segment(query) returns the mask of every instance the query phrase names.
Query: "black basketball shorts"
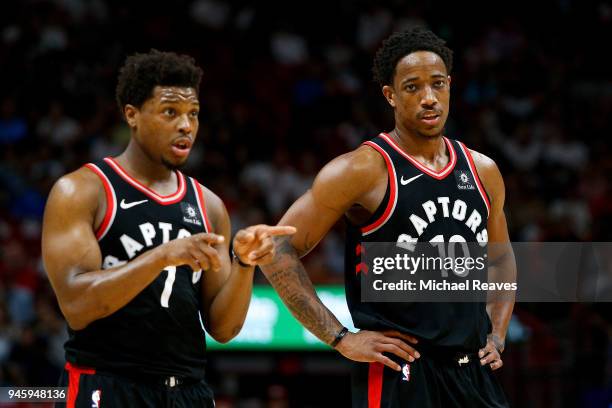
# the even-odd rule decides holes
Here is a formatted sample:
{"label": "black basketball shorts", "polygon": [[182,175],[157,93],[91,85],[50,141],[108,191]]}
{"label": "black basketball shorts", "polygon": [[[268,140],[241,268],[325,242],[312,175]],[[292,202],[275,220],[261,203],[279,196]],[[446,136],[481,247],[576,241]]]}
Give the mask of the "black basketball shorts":
{"label": "black basketball shorts", "polygon": [[108,373],[102,373],[90,368],[77,367],[67,363],[60,379],[60,386],[68,388],[66,403],[58,403],[55,407],[78,408],[88,408],[121,407],[139,408],[144,407],[187,408],[195,407],[214,408],[213,393],[204,380],[190,380],[173,377],[138,380]]}
{"label": "black basketball shorts", "polygon": [[379,363],[354,363],[352,373],[352,408],[360,408],[496,408],[509,407],[503,392],[489,365],[482,367],[476,354],[466,354],[442,359],[429,357],[421,352],[421,357],[412,363],[396,360],[402,367],[402,371],[398,372]]}

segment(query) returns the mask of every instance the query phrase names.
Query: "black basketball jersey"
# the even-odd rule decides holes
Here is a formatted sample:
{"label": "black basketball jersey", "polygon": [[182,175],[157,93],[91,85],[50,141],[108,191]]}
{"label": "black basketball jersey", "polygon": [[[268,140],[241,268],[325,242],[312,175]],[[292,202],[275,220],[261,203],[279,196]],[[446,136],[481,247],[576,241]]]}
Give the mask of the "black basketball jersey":
{"label": "black basketball jersey", "polygon": [[458,241],[478,243],[486,249],[487,240],[487,220],[490,207],[489,200],[479,178],[469,151],[462,143],[444,138],[449,158],[448,164],[438,172],[432,171],[404,152],[388,134],[382,133],[377,137],[364,143],[377,151],[384,158],[388,172],[388,184],[384,198],[379,207],[366,223],[359,225],[348,224],[345,259],[345,281],[348,304],[355,326],[362,329],[379,330],[393,329],[412,334],[421,339],[421,344],[467,350],[474,350],[486,344],[486,336],[490,329],[490,321],[484,303],[362,302],[360,273],[364,273],[361,267],[360,245],[365,242],[454,242]]}
{"label": "black basketball jersey", "polygon": [[[94,321],[85,328],[77,331],[69,330],[70,337],[65,345],[67,361],[80,366],[92,367],[102,371],[136,374],[203,378],[206,344],[201,309],[201,271],[194,271],[188,266],[172,266],[162,270],[158,277],[126,305],[111,315]],[[100,177],[104,185],[107,207],[104,219],[96,233],[102,255],[103,269],[126,263],[142,253],[169,241],[203,232],[212,232],[206,212],[203,192],[198,182],[176,170],[178,183],[177,192],[168,196],[161,196],[132,178],[117,162],[109,157],[102,161],[85,165]]]}

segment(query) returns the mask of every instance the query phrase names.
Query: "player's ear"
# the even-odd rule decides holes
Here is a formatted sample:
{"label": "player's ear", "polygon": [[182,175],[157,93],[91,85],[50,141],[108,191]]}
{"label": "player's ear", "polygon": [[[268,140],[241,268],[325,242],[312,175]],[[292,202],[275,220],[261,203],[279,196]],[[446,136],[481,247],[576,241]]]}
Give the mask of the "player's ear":
{"label": "player's ear", "polygon": [[128,104],[127,103],[124,107],[124,116],[129,127],[131,128],[135,128],[137,123],[138,109],[132,105]]}
{"label": "player's ear", "polygon": [[449,74],[447,77],[448,83],[449,88],[451,84],[451,77]]}
{"label": "player's ear", "polygon": [[384,96],[390,105],[394,108],[396,107],[396,104],[394,100],[395,96],[395,93],[393,87],[388,85],[384,85],[382,89],[382,92]]}

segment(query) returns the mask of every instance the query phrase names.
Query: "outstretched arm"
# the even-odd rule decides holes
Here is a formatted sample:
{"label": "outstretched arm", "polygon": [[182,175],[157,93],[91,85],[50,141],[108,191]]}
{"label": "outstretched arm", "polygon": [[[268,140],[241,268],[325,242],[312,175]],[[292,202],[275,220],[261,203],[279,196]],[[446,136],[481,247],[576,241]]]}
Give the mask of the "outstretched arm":
{"label": "outstretched arm", "polygon": [[[312,188],[293,204],[278,224],[296,226],[297,232],[290,240],[285,238],[276,240],[276,254],[273,262],[262,267],[264,273],[291,312],[305,327],[326,344],[332,344],[343,326],[318,297],[304,267],[299,258],[311,251],[344,213],[354,204],[362,204],[377,182],[386,179],[386,170],[382,157],[369,147],[361,147],[355,151],[339,157],[335,159],[323,168],[316,178]],[[363,330],[357,333],[347,333],[335,348],[347,358],[357,361],[377,361],[399,371],[401,367],[382,353],[390,352],[408,361],[413,361],[419,354],[406,342],[417,343],[413,337],[396,332],[388,332],[382,333]]]}
{"label": "outstretched arm", "polygon": [[265,225],[252,226],[237,232],[233,242],[233,248],[238,258],[230,259],[228,244],[231,230],[229,217],[222,201],[209,190],[203,188],[206,194],[207,207],[210,211],[211,219],[214,229],[226,239],[213,247],[219,254],[221,268],[217,271],[213,271],[203,274],[202,295],[206,329],[215,340],[224,343],[229,341],[239,333],[247,315],[252,293],[254,267],[271,261],[274,254],[273,236],[294,233],[296,228],[290,227],[273,227]]}
{"label": "outstretched arm", "polygon": [[42,235],[42,250],[44,265],[58,300],[59,305],[70,327],[75,330],[83,329],[93,321],[108,316],[123,307],[155,279],[164,267],[186,264],[198,270],[200,264],[218,268],[218,258],[209,245],[219,242],[224,238],[211,234],[198,234],[191,237],[172,241],[145,252],[124,265],[102,270],[101,265],[101,251],[94,233],[94,220],[98,207],[103,201],[102,186],[96,175],[83,168],[60,179],[52,189],[45,210]]}

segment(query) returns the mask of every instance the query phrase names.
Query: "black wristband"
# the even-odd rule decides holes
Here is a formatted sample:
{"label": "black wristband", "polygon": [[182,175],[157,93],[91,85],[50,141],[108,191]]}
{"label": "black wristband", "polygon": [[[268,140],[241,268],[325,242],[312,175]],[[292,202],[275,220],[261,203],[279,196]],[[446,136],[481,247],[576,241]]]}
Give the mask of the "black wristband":
{"label": "black wristband", "polygon": [[348,328],[344,327],[343,327],[339,333],[337,334],[335,338],[330,345],[333,348],[335,348],[345,335],[349,332]]}
{"label": "black wristband", "polygon": [[243,263],[234,251],[232,247],[231,254],[232,252],[232,258],[236,260],[240,266],[246,268],[254,266],[252,265]]}

